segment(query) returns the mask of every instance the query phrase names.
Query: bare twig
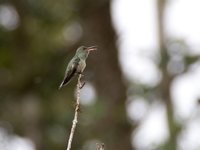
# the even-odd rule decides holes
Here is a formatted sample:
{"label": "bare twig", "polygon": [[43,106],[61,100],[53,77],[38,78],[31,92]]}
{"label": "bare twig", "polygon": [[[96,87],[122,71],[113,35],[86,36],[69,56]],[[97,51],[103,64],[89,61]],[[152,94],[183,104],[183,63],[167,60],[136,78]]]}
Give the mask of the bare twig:
{"label": "bare twig", "polygon": [[72,124],[70,135],[68,141],[68,145],[66,150],[70,150],[71,148],[71,146],[73,138],[77,123],[78,123],[78,118],[80,106],[80,90],[84,85],[81,84],[81,79],[82,75],[80,74],[79,73],[78,79],[76,93],[76,104],[74,118]]}
{"label": "bare twig", "polygon": [[105,147],[104,143],[98,144],[100,143],[96,143],[97,146],[97,150],[104,150],[104,145]]}

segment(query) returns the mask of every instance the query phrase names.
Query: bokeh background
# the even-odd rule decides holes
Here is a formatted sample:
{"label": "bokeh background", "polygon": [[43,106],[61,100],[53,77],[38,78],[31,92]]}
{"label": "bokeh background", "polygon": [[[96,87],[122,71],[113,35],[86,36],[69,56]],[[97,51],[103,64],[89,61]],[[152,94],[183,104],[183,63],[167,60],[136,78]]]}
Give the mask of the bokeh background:
{"label": "bokeh background", "polygon": [[81,101],[82,107],[78,125],[73,142],[72,149],[81,150],[96,150],[96,143],[104,142],[107,150],[200,150],[200,113],[199,109],[200,99],[200,63],[199,59],[200,51],[200,2],[196,0],[86,0],[56,0],[0,0],[0,150],[62,150],[66,148],[74,111],[76,79],[60,91],[58,87],[63,78],[66,66],[78,46],[83,45],[87,46],[98,45],[99,49],[88,57],[85,73],[86,84],[81,92]]}

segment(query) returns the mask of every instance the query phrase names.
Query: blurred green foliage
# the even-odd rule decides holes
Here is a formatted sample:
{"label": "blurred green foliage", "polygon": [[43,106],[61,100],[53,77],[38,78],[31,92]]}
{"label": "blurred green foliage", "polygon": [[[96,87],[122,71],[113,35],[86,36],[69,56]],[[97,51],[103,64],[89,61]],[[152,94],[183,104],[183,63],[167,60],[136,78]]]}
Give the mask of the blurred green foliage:
{"label": "blurred green foliage", "polygon": [[[4,17],[9,17],[11,18],[17,16],[17,22],[14,29],[10,29],[5,25],[0,24],[0,76],[1,80],[0,85],[0,99],[1,103],[0,108],[0,118],[2,123],[6,122],[10,124],[14,133],[31,138],[37,146],[37,149],[64,149],[66,145],[67,137],[70,128],[73,115],[73,97],[74,83],[71,84],[62,91],[57,90],[63,75],[66,64],[74,52],[68,51],[75,48],[74,43],[78,42],[76,41],[67,42],[65,38],[71,38],[66,33],[64,38],[64,32],[76,18],[76,2],[73,2],[64,0],[56,1],[25,1],[22,0],[18,1],[5,1],[0,4],[0,8],[11,12],[10,16],[6,16],[6,12],[1,14]],[[9,26],[13,22],[7,22]]]}

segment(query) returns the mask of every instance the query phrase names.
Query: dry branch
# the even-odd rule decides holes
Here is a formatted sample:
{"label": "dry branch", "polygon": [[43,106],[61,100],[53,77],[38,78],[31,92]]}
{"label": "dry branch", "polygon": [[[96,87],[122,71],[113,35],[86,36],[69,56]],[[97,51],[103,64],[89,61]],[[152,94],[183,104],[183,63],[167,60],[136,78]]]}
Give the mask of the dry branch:
{"label": "dry branch", "polygon": [[66,150],[70,150],[71,148],[71,146],[73,138],[77,123],[78,123],[78,119],[80,104],[80,90],[83,86],[81,83],[81,75],[82,77],[81,73],[78,77],[78,79],[76,91],[76,104],[74,118],[72,122],[72,125],[70,135],[68,141],[68,145]]}
{"label": "dry branch", "polygon": [[98,144],[100,143],[96,143],[97,146],[97,150],[104,150],[104,145],[105,147],[104,143]]}

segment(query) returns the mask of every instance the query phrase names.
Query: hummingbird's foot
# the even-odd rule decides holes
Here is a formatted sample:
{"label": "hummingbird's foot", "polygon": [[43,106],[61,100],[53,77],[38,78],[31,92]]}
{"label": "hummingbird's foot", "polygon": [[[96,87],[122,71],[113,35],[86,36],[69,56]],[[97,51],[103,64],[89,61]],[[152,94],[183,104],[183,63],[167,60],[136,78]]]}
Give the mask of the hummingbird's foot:
{"label": "hummingbird's foot", "polygon": [[83,72],[77,72],[78,75],[81,75],[81,77],[85,77],[84,76]]}
{"label": "hummingbird's foot", "polygon": [[82,83],[81,84],[79,87],[79,89],[82,89],[84,86],[86,82],[85,81]]}

